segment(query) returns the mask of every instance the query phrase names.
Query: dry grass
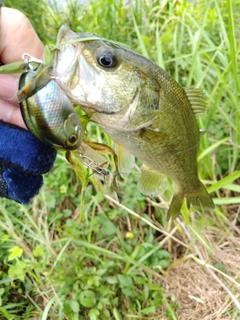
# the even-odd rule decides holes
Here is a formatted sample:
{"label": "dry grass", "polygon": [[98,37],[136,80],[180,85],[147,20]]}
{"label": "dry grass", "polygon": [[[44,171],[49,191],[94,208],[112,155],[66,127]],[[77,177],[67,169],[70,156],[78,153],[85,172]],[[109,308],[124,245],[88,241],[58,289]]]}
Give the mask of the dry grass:
{"label": "dry grass", "polygon": [[179,320],[187,320],[185,319],[193,320],[197,319],[212,320],[223,320],[232,319],[229,313],[233,306],[227,294],[219,284],[212,277],[206,270],[197,263],[193,261],[187,261],[187,262],[171,270],[168,274],[167,279],[166,294],[169,296],[174,295],[179,308],[176,312],[176,314]]}
{"label": "dry grass", "polygon": [[[240,319],[240,305],[239,301],[240,295],[240,231],[238,219],[240,208],[236,206],[227,208],[226,212],[229,212],[229,219],[224,217],[224,228],[213,214],[214,223],[211,227],[207,221],[202,229],[192,221],[191,228],[185,224],[181,218],[177,219],[174,227],[170,227],[171,223],[165,230],[160,227],[157,222],[153,224],[147,221],[143,218],[123,205],[118,203],[107,195],[108,200],[132,214],[162,233],[162,235],[159,239],[172,254],[174,261],[168,269],[167,273],[164,273],[164,279],[155,278],[155,283],[159,282],[160,286],[164,287],[165,294],[169,303],[175,300],[178,307],[175,313],[178,320],[233,320]],[[169,319],[163,315],[166,310],[160,308],[153,319],[158,320]],[[192,230],[193,228],[199,237],[196,237]],[[204,219],[208,217],[205,215]]]}
{"label": "dry grass", "polygon": [[[167,276],[166,295],[170,297],[174,295],[179,308],[176,312],[178,320],[195,320],[199,319],[204,320],[217,320],[240,319],[239,299],[240,295],[240,239],[239,234],[240,230],[237,224],[239,208],[237,208],[233,221],[228,220],[229,229],[220,233],[218,229],[208,227],[201,231],[201,235],[213,252],[209,252],[201,241],[194,241],[188,229],[180,220],[178,221],[183,229],[186,236],[191,244],[188,254],[177,260],[170,267]],[[234,308],[235,315],[231,314]],[[238,317],[236,315],[237,311],[238,309]]]}

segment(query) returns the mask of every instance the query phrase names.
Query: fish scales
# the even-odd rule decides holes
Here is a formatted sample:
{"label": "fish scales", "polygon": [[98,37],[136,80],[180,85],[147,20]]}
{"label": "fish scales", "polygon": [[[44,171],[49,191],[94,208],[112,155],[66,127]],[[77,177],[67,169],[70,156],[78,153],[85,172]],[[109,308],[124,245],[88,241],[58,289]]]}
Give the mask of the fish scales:
{"label": "fish scales", "polygon": [[[197,160],[197,154],[200,135],[196,118],[196,114],[205,109],[203,95],[201,89],[188,88],[184,89],[165,71],[148,59],[128,49],[106,41],[94,34],[95,39],[63,45],[56,52],[53,71],[56,81],[66,93],[74,104],[80,105],[85,112],[114,140],[119,160],[119,169],[123,176],[129,173],[134,164],[134,157],[139,158],[143,164],[139,185],[140,191],[147,195],[156,195],[164,191],[164,185],[167,175],[174,181],[176,192],[169,207],[168,216],[176,217],[180,211],[184,198],[186,198],[188,206],[192,205],[201,208],[210,209],[214,207],[212,200],[198,177]],[[79,39],[83,40],[93,35],[86,33],[77,34],[64,26],[60,30],[58,36],[58,43]],[[71,61],[69,66],[66,61]]]}
{"label": "fish scales", "polygon": [[[157,111],[158,117],[146,128],[153,131],[151,135],[145,133],[145,128],[130,133],[116,129],[116,127],[109,127],[109,122],[113,119],[113,115],[100,114],[94,113],[92,119],[98,123],[109,136],[119,143],[126,146],[139,159],[150,167],[171,177],[177,184],[182,186],[186,190],[193,187],[193,183],[196,184],[197,166],[196,160],[197,148],[200,137],[196,119],[190,103],[184,90],[166,73],[161,72],[152,65],[151,75],[155,75],[154,79],[159,78],[158,92],[157,92],[159,99],[156,105],[159,106],[153,111]],[[186,162],[192,163],[188,171],[186,172]],[[159,142],[158,131],[163,135]],[[179,108],[179,104],[183,105],[183,110]],[[160,124],[158,119],[164,119]],[[150,157],[149,154],[154,154],[154,157]],[[143,58],[141,62],[145,62],[145,59]],[[144,107],[143,112],[148,109]],[[171,137],[171,141],[166,138]],[[143,106],[146,105],[144,100]],[[178,131],[181,127],[181,132]],[[188,175],[186,180],[186,173]]]}
{"label": "fish scales", "polygon": [[82,140],[82,128],[77,114],[68,97],[55,81],[51,80],[48,68],[46,67],[41,67],[35,71],[29,71],[21,75],[19,86],[18,97],[20,104],[22,116],[28,129],[38,138],[44,142],[56,148],[67,150],[74,150],[80,147]]}

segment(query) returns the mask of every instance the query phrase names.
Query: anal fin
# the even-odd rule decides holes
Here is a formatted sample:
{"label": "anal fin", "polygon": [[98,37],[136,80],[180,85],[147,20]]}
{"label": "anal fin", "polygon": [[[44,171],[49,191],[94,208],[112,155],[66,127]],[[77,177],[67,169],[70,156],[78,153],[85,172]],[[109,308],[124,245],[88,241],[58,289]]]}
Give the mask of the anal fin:
{"label": "anal fin", "polygon": [[174,194],[174,195],[171,202],[167,215],[167,219],[169,220],[170,218],[175,219],[180,213],[184,198],[184,196],[180,194]]}
{"label": "anal fin", "polygon": [[167,177],[164,175],[158,172],[143,165],[141,173],[141,176],[138,184],[140,192],[146,195],[151,196],[155,196],[163,194],[165,192],[167,185]]}

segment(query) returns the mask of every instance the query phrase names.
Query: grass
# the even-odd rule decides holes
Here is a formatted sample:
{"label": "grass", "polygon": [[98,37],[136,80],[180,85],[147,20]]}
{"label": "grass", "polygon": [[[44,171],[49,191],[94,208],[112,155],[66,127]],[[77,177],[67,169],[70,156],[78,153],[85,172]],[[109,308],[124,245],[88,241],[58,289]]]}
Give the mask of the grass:
{"label": "grass", "polygon": [[[135,50],[155,61],[170,73],[183,86],[193,85],[204,88],[208,99],[209,107],[206,113],[198,118],[199,126],[208,132],[201,137],[199,148],[199,175],[214,197],[216,210],[204,214],[182,207],[182,217],[171,223],[166,220],[166,213],[173,190],[170,183],[164,196],[150,199],[143,196],[138,190],[139,168],[135,168],[126,181],[119,182],[119,187],[124,193],[121,205],[116,200],[116,194],[111,191],[111,176],[104,179],[96,174],[91,176],[86,190],[83,223],[79,221],[81,185],[63,154],[59,153],[53,171],[44,176],[45,184],[40,193],[29,206],[22,206],[5,199],[0,199],[0,319],[100,319],[240,319],[239,284],[240,243],[239,238],[240,171],[239,156],[240,148],[239,69],[239,10],[240,0],[214,1],[134,1],[126,6],[124,1],[91,1],[86,5],[81,5],[76,1],[67,1],[67,6],[60,8],[55,3],[51,4],[40,1],[15,1],[6,0],[4,4],[24,11],[45,44],[53,44],[59,27],[65,22],[76,31],[90,31],[109,39],[125,43]],[[112,145],[112,140],[97,127],[90,123],[88,130],[91,140]]]}

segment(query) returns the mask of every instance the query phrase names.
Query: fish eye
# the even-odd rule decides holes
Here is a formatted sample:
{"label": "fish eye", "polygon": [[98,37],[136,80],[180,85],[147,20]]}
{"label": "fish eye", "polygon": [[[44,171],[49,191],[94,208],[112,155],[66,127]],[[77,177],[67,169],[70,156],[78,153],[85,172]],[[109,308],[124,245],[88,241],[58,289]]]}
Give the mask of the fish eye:
{"label": "fish eye", "polygon": [[117,58],[115,54],[111,52],[103,52],[105,53],[100,53],[97,57],[97,61],[99,65],[105,68],[113,68],[117,66]]}

